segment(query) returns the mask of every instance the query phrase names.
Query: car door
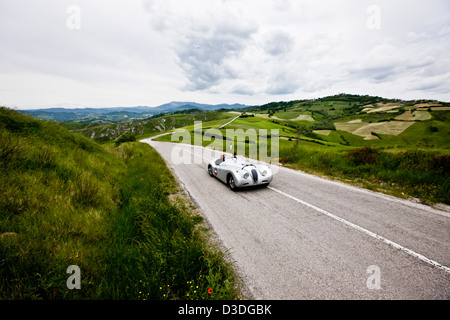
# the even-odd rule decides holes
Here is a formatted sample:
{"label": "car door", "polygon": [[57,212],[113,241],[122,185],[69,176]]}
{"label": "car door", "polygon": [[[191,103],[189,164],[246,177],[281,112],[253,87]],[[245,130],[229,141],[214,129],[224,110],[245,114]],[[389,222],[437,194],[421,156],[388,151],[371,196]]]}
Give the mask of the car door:
{"label": "car door", "polygon": [[[216,177],[223,181],[224,182],[226,182],[226,178],[228,171],[228,165],[225,163],[227,162],[222,162],[221,164],[216,167],[217,173]],[[215,173],[216,175],[216,172]]]}

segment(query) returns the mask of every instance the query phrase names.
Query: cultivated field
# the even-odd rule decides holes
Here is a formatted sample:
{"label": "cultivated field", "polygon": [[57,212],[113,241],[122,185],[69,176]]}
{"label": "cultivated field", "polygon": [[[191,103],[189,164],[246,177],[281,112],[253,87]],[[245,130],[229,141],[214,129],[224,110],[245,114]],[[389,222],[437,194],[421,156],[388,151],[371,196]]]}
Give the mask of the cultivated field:
{"label": "cultivated field", "polygon": [[[261,129],[268,130],[277,129],[279,134],[280,157],[283,164],[317,174],[324,175],[403,197],[411,196],[430,202],[450,202],[449,195],[448,158],[450,153],[450,103],[429,100],[405,101],[378,97],[341,94],[320,99],[273,102],[264,105],[232,110],[227,112],[193,110],[187,114],[167,114],[150,119],[120,124],[107,124],[103,125],[91,124],[65,123],[64,125],[100,142],[129,140],[134,134],[136,139],[144,138],[183,127],[190,132],[191,139],[183,141],[179,139],[174,142],[194,143],[194,137],[204,145],[217,149],[222,147],[229,151],[231,140],[221,140],[211,134],[204,134],[211,129],[217,129],[242,112],[242,116],[220,130],[221,136],[226,136],[226,129],[241,130],[233,140],[233,150],[237,143],[243,143],[247,154],[255,144],[248,135],[249,129],[258,134]],[[201,121],[203,126],[201,132],[194,132],[193,121]],[[159,139],[165,141],[172,141],[172,135],[167,135]],[[367,148],[361,151],[351,151]]]}
{"label": "cultivated field", "polygon": [[430,120],[431,118],[431,114],[427,111],[415,111],[407,110],[402,114],[394,118],[397,120],[414,121],[421,121]]}
{"label": "cultivated field", "polygon": [[408,121],[390,121],[374,123],[366,123],[359,121],[354,120],[347,122],[342,123],[336,122],[335,125],[337,130],[341,130],[349,132],[355,135],[364,137],[364,140],[373,140],[379,138],[373,134],[374,132],[379,134],[392,135],[396,136],[400,134],[409,127],[414,124],[414,122]]}
{"label": "cultivated field", "polygon": [[[425,201],[450,203],[447,159],[450,152],[450,113],[442,108],[448,108],[447,104],[440,104],[420,102],[392,101],[375,97],[343,95],[314,100],[273,103],[245,110],[246,117],[239,118],[221,130],[224,136],[227,129],[241,129],[245,131],[238,135],[236,142],[245,143],[245,153],[248,154],[252,143],[246,134],[247,130],[274,129],[278,129],[280,135],[279,144],[280,161],[285,165],[316,174],[324,175],[372,189],[393,194],[402,197],[411,196]],[[231,141],[225,140],[222,144],[227,152]],[[167,136],[160,139],[167,141],[171,139]],[[210,147],[219,146],[216,141]],[[210,144],[209,140],[202,145]],[[232,149],[236,151],[234,142]]]}

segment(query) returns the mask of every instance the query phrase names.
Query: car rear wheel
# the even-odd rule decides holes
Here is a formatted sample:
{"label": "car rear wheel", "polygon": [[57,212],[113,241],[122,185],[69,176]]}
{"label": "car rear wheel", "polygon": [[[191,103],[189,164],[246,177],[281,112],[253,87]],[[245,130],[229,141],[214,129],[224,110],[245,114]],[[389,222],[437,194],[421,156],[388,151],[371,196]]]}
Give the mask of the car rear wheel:
{"label": "car rear wheel", "polygon": [[212,177],[214,176],[213,169],[211,165],[209,165],[208,168],[209,175]]}
{"label": "car rear wheel", "polygon": [[231,190],[235,191],[236,189],[235,180],[234,182],[234,177],[230,174],[227,179],[228,185],[229,186]]}

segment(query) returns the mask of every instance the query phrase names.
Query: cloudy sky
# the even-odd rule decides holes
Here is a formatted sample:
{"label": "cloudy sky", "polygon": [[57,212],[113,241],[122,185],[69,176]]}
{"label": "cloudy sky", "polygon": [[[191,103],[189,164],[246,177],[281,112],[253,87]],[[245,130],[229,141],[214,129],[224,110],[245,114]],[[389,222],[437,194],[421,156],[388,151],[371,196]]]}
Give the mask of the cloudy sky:
{"label": "cloudy sky", "polygon": [[74,0],[0,0],[0,105],[19,108],[131,106],[144,105],[155,106],[172,101],[193,101],[201,103],[241,103],[253,105],[275,101],[314,98],[341,93],[378,95],[389,98],[414,99],[425,98],[450,101],[450,1],[446,0],[307,0]]}

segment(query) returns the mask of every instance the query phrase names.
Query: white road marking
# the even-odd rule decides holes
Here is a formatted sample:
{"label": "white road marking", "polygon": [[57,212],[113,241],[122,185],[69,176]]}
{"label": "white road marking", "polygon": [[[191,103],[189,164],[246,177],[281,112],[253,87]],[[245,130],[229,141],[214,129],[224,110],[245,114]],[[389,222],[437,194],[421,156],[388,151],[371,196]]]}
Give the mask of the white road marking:
{"label": "white road marking", "polygon": [[[416,252],[379,235],[355,224],[337,216],[311,204],[270,186],[266,187],[271,190],[287,197],[303,205],[315,210],[349,226],[364,233],[389,245],[406,253],[423,261],[448,273],[450,273],[450,268],[439,263],[420,254]],[[202,156],[196,155],[193,151],[187,150],[182,146],[178,146],[197,157],[203,158],[207,162],[211,161]],[[186,145],[190,150],[192,146],[193,147],[202,147],[200,146]]]}
{"label": "white road marking", "polygon": [[232,119],[232,120],[221,126],[218,128],[220,129],[226,126],[231,123],[235,120],[241,116],[239,114],[238,116]]}
{"label": "white road marking", "polygon": [[285,196],[303,205],[313,209],[332,218],[349,226],[362,232],[391,246],[404,252],[425,262],[433,266],[450,273],[450,268],[441,264],[418,253],[410,249],[404,247],[396,243],[377,234],[359,226],[335,215],[328,212],[318,207],[304,201],[275,188],[268,186],[269,189]]}

